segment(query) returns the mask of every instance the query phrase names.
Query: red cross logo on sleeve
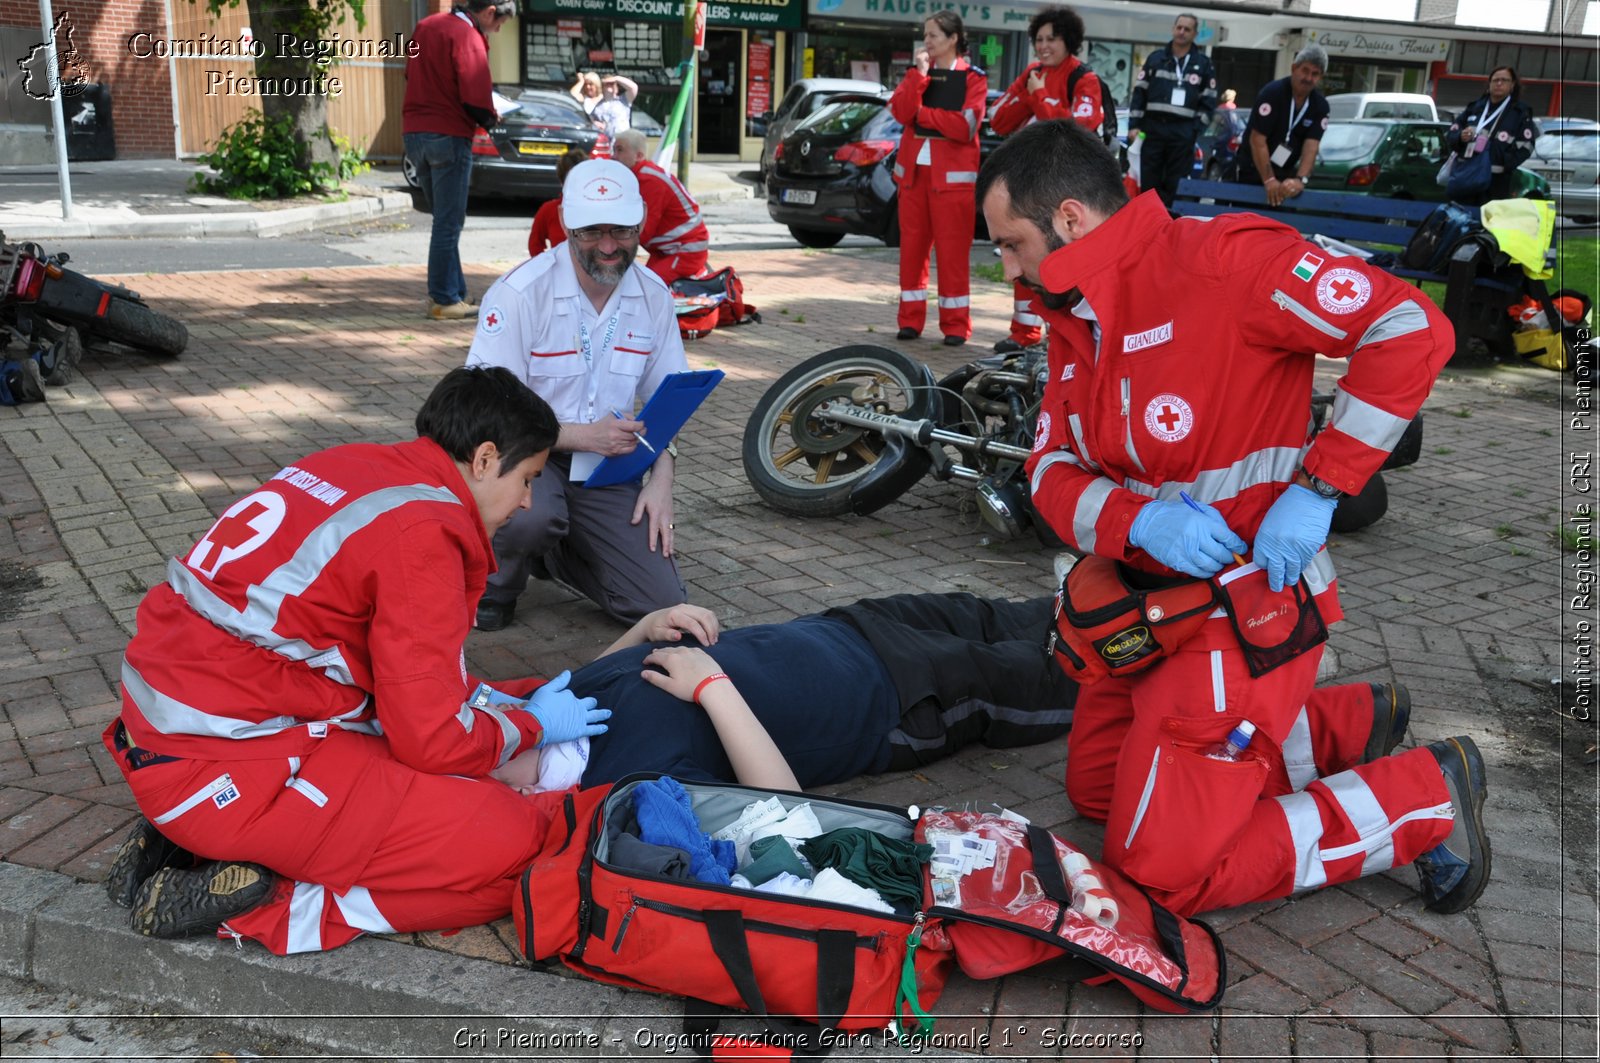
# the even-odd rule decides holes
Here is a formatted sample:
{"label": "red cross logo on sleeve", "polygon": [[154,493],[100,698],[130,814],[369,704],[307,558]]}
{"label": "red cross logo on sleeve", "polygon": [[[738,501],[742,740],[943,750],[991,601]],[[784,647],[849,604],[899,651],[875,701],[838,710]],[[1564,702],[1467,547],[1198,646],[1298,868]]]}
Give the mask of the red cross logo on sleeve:
{"label": "red cross logo on sleeve", "polygon": [[1358,310],[1370,300],[1372,293],[1372,283],[1366,275],[1344,266],[1326,271],[1317,281],[1316,296],[1319,306],[1326,312],[1332,314],[1347,314]]}
{"label": "red cross logo on sleeve", "polygon": [[271,491],[258,491],[232,505],[196,545],[186,562],[209,579],[214,577],[223,565],[253,551],[263,544],[281,525],[286,513],[286,506],[282,497]]}
{"label": "red cross logo on sleeve", "polygon": [[498,325],[500,320],[497,314],[492,312],[485,317],[485,324],[490,327],[494,327]]}
{"label": "red cross logo on sleeve", "polygon": [[1341,279],[1330,286],[1335,300],[1342,303],[1352,300],[1357,297],[1357,288],[1355,284],[1347,279]]}

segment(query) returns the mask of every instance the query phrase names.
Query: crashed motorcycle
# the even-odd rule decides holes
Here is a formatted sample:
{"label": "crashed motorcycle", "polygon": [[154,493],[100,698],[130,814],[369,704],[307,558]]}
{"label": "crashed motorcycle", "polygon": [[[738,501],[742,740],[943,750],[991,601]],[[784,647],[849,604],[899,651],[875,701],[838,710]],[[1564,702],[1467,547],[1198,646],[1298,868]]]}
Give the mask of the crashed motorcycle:
{"label": "crashed motorcycle", "polygon": [[[1031,528],[1045,546],[1056,547],[1061,542],[1032,508],[1024,466],[1030,455],[1048,371],[1043,348],[980,357],[937,381],[928,367],[896,351],[876,346],[853,345],[822,352],[781,376],[758,401],[743,435],[742,458],[748,480],[763,500],[782,513],[802,517],[831,517],[849,513],[867,515],[893,502],[925,477],[972,484],[976,507],[986,524],[1002,537],[1015,538]],[[1378,472],[1361,493],[1341,501],[1332,521],[1335,532],[1354,532],[1378,520],[1387,509],[1387,488]],[[1422,417],[1416,416],[1382,468],[1413,464],[1421,453]],[[1320,392],[1313,395],[1313,435],[1325,425],[1334,395]]]}
{"label": "crashed motorcycle", "polygon": [[0,357],[10,360],[35,360],[47,384],[65,383],[85,346],[112,341],[155,356],[175,357],[188,345],[188,331],[182,323],[149,307],[139,293],[66,268],[68,253],[49,254],[36,243],[9,244],[0,232]]}

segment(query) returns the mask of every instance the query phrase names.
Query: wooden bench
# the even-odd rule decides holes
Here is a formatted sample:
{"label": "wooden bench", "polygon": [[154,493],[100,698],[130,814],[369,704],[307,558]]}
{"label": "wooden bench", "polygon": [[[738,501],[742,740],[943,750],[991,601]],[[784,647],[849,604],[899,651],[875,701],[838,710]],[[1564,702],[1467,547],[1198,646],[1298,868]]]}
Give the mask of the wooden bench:
{"label": "wooden bench", "polygon": [[[1265,188],[1257,185],[1183,179],[1172,209],[1179,215],[1205,218],[1247,210],[1291,226],[1309,237],[1316,234],[1368,249],[1404,248],[1416,230],[1439,204],[1350,193],[1308,190],[1274,208],[1267,205]],[[1512,353],[1511,335],[1512,323],[1505,309],[1521,296],[1520,270],[1502,271],[1490,260],[1495,256],[1474,240],[1456,249],[1443,274],[1391,265],[1389,272],[1414,282],[1435,281],[1447,286],[1442,310],[1456,328],[1456,354],[1465,354],[1471,337],[1482,339],[1493,353]]]}

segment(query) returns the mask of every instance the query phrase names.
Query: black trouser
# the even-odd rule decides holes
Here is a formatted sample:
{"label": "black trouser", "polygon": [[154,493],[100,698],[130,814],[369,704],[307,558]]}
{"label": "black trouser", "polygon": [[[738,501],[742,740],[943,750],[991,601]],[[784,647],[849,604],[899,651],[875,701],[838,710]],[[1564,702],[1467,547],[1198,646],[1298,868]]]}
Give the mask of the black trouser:
{"label": "black trouser", "polygon": [[1061,736],[1069,730],[1077,686],[1063,674],[1045,648],[1055,604],[1050,596],[1016,603],[981,598],[966,593],[894,595],[827,610],[825,616],[847,622],[864,637],[884,663],[902,700],[901,726],[888,736],[892,753],[888,770],[902,770],[937,760],[976,740],[996,749],[1034,744]]}
{"label": "black trouser", "polygon": [[1165,205],[1171,209],[1176,195],[1179,181],[1192,173],[1194,150],[1197,137],[1196,124],[1191,120],[1171,120],[1153,119],[1148,116],[1140,126],[1145,135],[1143,145],[1140,150],[1140,183],[1142,189],[1155,189]]}

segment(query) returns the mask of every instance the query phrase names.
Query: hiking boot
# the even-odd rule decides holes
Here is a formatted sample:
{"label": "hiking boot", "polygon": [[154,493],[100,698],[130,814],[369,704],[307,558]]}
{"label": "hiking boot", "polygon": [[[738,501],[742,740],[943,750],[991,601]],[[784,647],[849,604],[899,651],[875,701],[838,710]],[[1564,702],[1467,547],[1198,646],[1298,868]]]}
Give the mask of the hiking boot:
{"label": "hiking boot", "polygon": [[485,598],[481,598],[476,613],[476,626],[478,630],[489,632],[500,630],[508,626],[514,618],[516,605],[515,601],[499,602]]}
{"label": "hiking boot", "polygon": [[463,301],[445,305],[438,304],[429,299],[427,313],[430,318],[438,320],[459,320],[476,317],[478,307],[473,304]]}
{"label": "hiking boot", "polygon": [[78,329],[69,326],[63,330],[60,338],[40,351],[38,358],[43,381],[46,385],[61,386],[70,382],[73,371],[83,356],[83,346]]}
{"label": "hiking boot", "polygon": [[193,869],[165,868],[154,873],[139,889],[131,918],[132,930],[145,936],[172,938],[215,932],[223,922],[255,907],[271,895],[274,883],[274,874],[258,864],[230,862],[212,862]]}
{"label": "hiking boot", "polygon": [[124,908],[131,908],[139,889],[147,879],[160,869],[173,866],[192,867],[196,860],[193,855],[164,836],[147,819],[140,817],[119,849],[105,881],[106,892],[112,902]]}
{"label": "hiking boot", "polygon": [[1411,702],[1408,690],[1404,685],[1396,683],[1380,684],[1369,684],[1373,694],[1374,717],[1371,733],[1360,763],[1370,763],[1390,754],[1400,743],[1407,732]]}
{"label": "hiking boot", "polygon": [[1443,913],[1457,913],[1472,905],[1481,894],[1489,881],[1491,868],[1490,844],[1483,823],[1483,805],[1486,795],[1484,765],[1479,750],[1469,737],[1458,737],[1433,743],[1425,747],[1438,760],[1455,813],[1455,820],[1450,834],[1444,842],[1414,859],[1420,878],[1420,888],[1428,909]]}

